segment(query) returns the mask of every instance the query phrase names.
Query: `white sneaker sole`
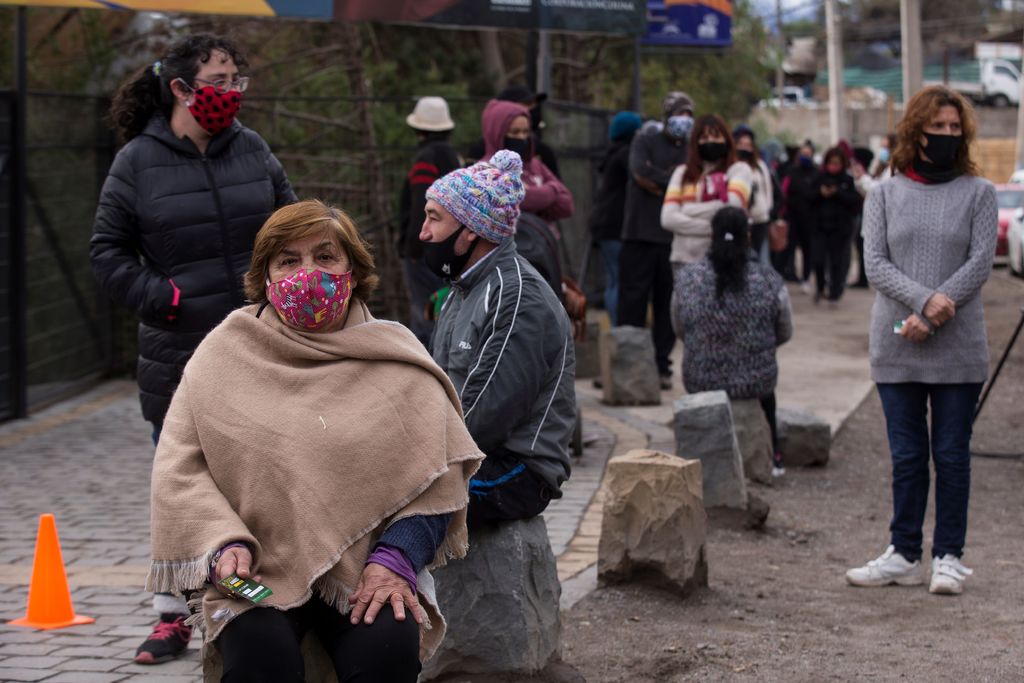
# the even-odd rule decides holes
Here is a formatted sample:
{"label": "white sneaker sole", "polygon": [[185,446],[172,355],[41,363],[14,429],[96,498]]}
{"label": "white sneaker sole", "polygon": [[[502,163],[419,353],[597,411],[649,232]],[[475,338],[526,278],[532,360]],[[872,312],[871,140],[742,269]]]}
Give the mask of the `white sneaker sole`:
{"label": "white sneaker sole", "polygon": [[907,586],[918,586],[924,584],[924,579],[920,576],[904,576],[887,578],[883,577],[875,579],[859,579],[847,573],[846,580],[850,585],[860,587],[883,587],[892,585]]}
{"label": "white sneaker sole", "polygon": [[963,589],[962,585],[958,584],[945,584],[947,583],[938,584],[932,583],[929,587],[929,592],[938,595],[958,595],[962,593]]}

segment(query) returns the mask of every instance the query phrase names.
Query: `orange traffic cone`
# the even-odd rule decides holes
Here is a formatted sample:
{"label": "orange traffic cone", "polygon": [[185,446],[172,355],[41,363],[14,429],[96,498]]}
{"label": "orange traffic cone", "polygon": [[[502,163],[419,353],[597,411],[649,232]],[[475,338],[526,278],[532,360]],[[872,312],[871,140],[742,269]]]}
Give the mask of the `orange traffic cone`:
{"label": "orange traffic cone", "polygon": [[95,618],[75,615],[61,552],[54,516],[50,514],[44,514],[40,517],[33,569],[29,591],[26,617],[8,622],[12,625],[48,630],[62,628],[74,625],[93,623]]}

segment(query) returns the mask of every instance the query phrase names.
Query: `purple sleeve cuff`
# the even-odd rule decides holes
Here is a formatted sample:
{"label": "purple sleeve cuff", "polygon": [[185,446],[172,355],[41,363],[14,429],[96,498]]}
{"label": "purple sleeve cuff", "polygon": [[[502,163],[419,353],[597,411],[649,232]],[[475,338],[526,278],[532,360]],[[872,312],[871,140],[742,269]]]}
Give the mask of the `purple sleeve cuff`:
{"label": "purple sleeve cuff", "polygon": [[407,581],[414,595],[417,593],[417,581],[411,563],[402,551],[386,545],[379,545],[368,557],[366,564],[375,563],[380,565],[399,575]]}
{"label": "purple sleeve cuff", "polygon": [[[228,549],[236,547],[242,547],[248,549],[250,548],[246,543],[240,542],[232,542],[220,548],[214,557],[218,559]],[[208,576],[210,584],[216,584],[217,582],[215,574],[216,566],[216,562],[212,561],[211,562]]]}

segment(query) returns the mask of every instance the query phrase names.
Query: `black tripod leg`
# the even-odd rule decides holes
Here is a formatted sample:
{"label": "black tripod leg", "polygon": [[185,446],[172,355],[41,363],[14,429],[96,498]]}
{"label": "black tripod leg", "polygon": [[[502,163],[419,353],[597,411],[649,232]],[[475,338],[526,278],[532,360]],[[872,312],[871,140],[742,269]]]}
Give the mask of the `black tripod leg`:
{"label": "black tripod leg", "polygon": [[1009,341],[991,378],[988,382],[982,394],[975,412],[972,423],[976,421],[1008,357],[1010,352],[1016,341],[1024,325],[1024,307],[1021,308],[1021,317]]}

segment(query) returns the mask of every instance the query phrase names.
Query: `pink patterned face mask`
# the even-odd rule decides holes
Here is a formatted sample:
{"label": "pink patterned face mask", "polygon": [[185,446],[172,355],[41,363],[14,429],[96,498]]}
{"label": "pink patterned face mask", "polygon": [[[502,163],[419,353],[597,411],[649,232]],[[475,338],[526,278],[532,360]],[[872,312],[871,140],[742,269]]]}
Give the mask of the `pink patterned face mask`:
{"label": "pink patterned face mask", "polygon": [[327,326],[345,314],[351,297],[352,285],[352,271],[335,275],[319,270],[300,269],[295,273],[276,282],[271,283],[268,278],[266,291],[269,300],[283,320],[291,326],[299,329],[316,330]]}

